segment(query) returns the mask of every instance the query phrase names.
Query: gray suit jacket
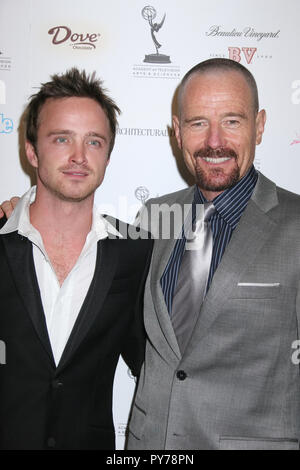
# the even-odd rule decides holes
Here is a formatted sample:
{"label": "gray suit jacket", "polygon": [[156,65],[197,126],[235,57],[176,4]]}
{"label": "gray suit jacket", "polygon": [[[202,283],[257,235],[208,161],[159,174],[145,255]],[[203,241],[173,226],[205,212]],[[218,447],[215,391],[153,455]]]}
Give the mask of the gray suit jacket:
{"label": "gray suit jacket", "polygon": [[[293,344],[299,337],[300,323],[300,197],[280,188],[260,174],[253,194],[217,269],[187,347],[181,356],[160,285],[160,280],[175,244],[175,240],[156,240],[145,293],[145,325],[149,339],[146,350],[146,357],[139,383],[129,428],[128,449],[298,449],[300,434],[300,390],[299,365],[292,363]],[[149,208],[155,203],[170,205],[192,203],[194,187],[147,202]],[[180,233],[181,226],[175,224],[174,233]]]}

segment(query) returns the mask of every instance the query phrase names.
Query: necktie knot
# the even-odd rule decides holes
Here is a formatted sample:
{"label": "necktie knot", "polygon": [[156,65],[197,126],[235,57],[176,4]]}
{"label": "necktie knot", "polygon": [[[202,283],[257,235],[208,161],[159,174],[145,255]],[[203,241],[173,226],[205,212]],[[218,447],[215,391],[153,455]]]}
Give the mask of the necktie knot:
{"label": "necktie knot", "polygon": [[215,207],[214,207],[212,202],[208,202],[203,204],[200,206],[201,211],[196,221],[193,223],[192,232],[187,238],[187,240],[196,239],[194,238],[199,238],[210,220],[212,216],[215,211]]}
{"label": "necktie knot", "polygon": [[204,222],[209,222],[210,219],[215,211],[215,208],[212,202],[206,202],[208,203],[204,203]]}

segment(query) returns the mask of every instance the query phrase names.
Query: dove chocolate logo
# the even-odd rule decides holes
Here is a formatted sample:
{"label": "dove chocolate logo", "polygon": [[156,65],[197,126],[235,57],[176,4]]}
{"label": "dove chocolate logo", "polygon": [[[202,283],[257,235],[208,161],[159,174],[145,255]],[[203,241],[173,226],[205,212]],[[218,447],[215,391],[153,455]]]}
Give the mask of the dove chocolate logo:
{"label": "dove chocolate logo", "polygon": [[48,34],[52,36],[52,44],[56,45],[60,45],[64,43],[68,43],[74,49],[96,49],[96,44],[100,36],[100,33],[81,33],[73,32],[69,27],[65,26],[56,26],[48,30]]}

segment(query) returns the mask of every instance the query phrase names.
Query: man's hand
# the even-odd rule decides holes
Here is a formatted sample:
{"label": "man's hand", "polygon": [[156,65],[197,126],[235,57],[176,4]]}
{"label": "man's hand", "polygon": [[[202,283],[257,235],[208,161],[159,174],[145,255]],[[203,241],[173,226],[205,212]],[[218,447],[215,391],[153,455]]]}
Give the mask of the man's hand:
{"label": "man's hand", "polygon": [[1,204],[0,209],[0,218],[1,218],[5,215],[8,219],[18,202],[20,198],[18,197],[14,197],[9,200],[11,201],[5,201]]}

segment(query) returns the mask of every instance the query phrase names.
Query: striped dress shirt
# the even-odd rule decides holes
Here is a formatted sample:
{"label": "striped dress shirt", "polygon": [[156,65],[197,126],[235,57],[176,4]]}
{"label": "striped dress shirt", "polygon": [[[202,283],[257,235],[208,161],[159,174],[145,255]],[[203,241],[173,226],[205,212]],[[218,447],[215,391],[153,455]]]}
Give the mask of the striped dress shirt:
{"label": "striped dress shirt", "polygon": [[[212,257],[206,292],[208,291],[214,274],[221,260],[225,250],[238,223],[246,207],[256,185],[258,175],[253,165],[245,176],[235,185],[231,188],[224,191],[212,201],[216,210],[213,214],[210,220],[211,228],[213,236],[213,248]],[[173,296],[177,281],[179,269],[183,253],[184,253],[186,240],[183,227],[181,236],[177,240],[174,248],[160,281],[168,310],[171,314]],[[192,220],[195,224],[196,205],[208,202],[202,193],[198,186],[196,186],[192,208]]]}

